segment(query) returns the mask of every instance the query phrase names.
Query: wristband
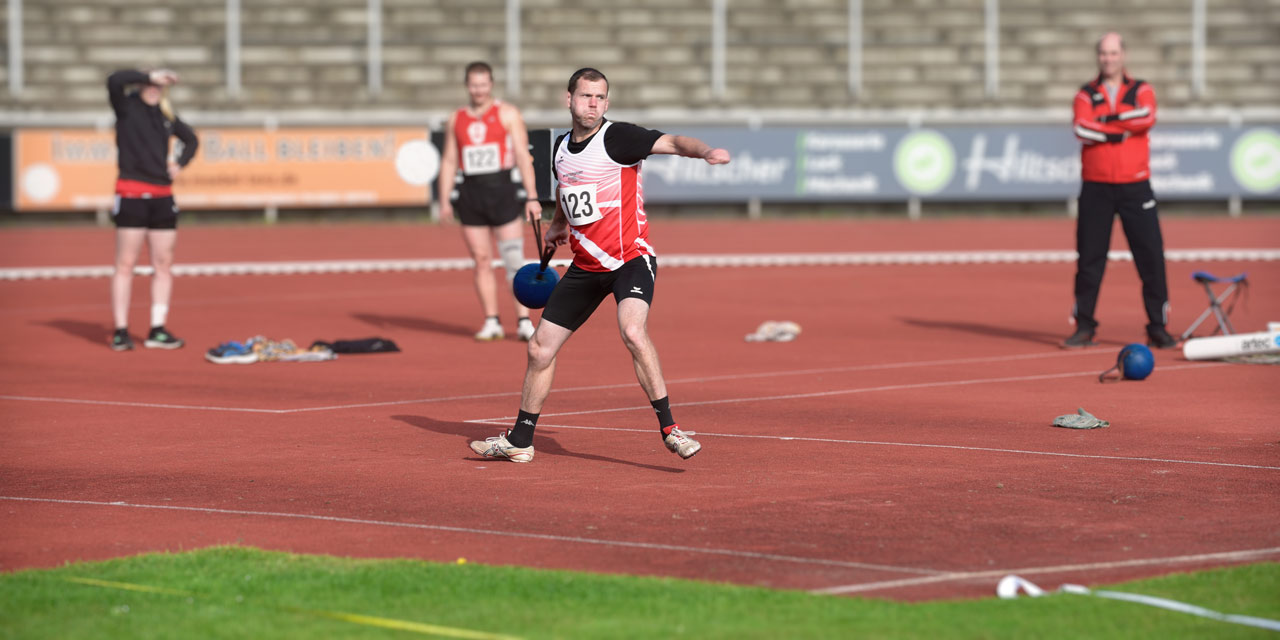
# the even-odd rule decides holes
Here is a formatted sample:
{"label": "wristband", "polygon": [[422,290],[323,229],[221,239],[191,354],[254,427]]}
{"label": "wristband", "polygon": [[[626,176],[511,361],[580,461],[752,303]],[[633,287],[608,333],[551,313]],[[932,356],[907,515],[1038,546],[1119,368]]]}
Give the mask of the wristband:
{"label": "wristband", "polygon": [[528,198],[527,197],[526,202],[540,202],[540,199],[536,198]]}

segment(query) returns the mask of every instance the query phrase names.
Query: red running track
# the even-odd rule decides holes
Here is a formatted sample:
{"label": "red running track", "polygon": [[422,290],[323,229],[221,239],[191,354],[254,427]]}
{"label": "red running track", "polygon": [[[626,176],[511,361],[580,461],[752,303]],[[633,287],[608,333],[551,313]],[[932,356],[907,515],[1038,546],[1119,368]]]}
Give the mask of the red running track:
{"label": "red running track", "polygon": [[[232,543],[298,552],[476,562],[676,577],[905,599],[989,595],[1002,574],[1016,571],[1042,584],[1101,582],[1280,557],[1280,453],[1276,367],[1186,362],[1177,352],[1158,352],[1156,371],[1146,382],[1097,383],[1121,345],[1142,336],[1139,284],[1130,263],[1112,263],[1100,300],[1101,348],[1063,352],[1053,344],[1066,334],[1073,264],[665,269],[651,321],[679,422],[705,443],[699,456],[684,462],[664,450],[606,304],[565,349],[528,466],[477,459],[465,443],[498,432],[515,413],[524,359],[521,342],[473,343],[478,311],[463,272],[180,278],[170,325],[191,343],[181,351],[113,353],[107,347],[107,280],[0,281],[0,426],[0,570],[52,566],[68,561]],[[654,238],[660,252],[677,253],[1071,248],[1069,220],[952,220],[936,222],[656,222]],[[455,230],[423,225],[184,229],[178,250],[181,261],[457,257],[463,253]],[[254,334],[308,341],[381,335],[396,340],[404,353],[345,357],[329,363],[216,366],[201,360],[204,347]],[[1204,308],[1190,271],[1250,272],[1254,291],[1232,318],[1242,330],[1280,319],[1280,263],[1169,264],[1176,331]],[[110,231],[55,229],[0,232],[3,267],[107,264]],[[1268,248],[1280,237],[1280,220],[1171,219],[1164,224],[1169,248]],[[798,321],[805,332],[792,344],[748,344],[741,338],[763,320]],[[1053,417],[1083,407],[1114,423],[1110,429],[1081,432],[1048,427]],[[147,279],[135,283],[135,323],[145,324]]]}

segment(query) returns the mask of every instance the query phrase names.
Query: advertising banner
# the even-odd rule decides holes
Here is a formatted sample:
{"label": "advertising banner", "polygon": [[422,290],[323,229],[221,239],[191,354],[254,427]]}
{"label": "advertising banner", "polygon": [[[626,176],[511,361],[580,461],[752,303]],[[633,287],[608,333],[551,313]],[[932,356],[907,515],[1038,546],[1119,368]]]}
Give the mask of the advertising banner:
{"label": "advertising banner", "polygon": [[[174,183],[175,200],[180,207],[190,209],[219,209],[279,207],[427,206],[429,185],[438,173],[439,155],[425,128],[401,127],[266,129],[199,128],[200,144],[196,157]],[[114,132],[85,129],[25,129],[13,133],[13,203],[16,211],[92,210],[111,207],[117,171]]]}
{"label": "advertising banner", "polygon": [[[649,203],[741,202],[754,198],[776,202],[902,201],[911,198],[940,201],[1048,201],[1073,199],[1080,190],[1080,145],[1067,125],[1028,124],[1012,125],[983,124],[928,127],[889,126],[797,127],[682,127],[677,131],[731,151],[731,164],[713,167],[697,159],[653,155],[643,166],[645,197]],[[190,209],[286,207],[427,206],[439,171],[441,135],[429,136],[425,128],[399,127],[264,129],[200,129],[201,145],[195,160],[174,184],[178,205]],[[1270,124],[1233,127],[1223,124],[1159,124],[1150,134],[1151,183],[1158,197],[1165,200],[1280,199],[1280,127]],[[15,210],[91,210],[110,207],[116,175],[114,133],[86,129],[30,130],[14,132],[12,196]],[[540,197],[549,198],[551,140],[564,130],[530,130]]]}
{"label": "advertising banner", "polygon": [[[713,167],[695,159],[656,155],[644,163],[645,195],[648,202],[739,201],[749,198],[777,201],[899,201],[913,197],[936,200],[971,201],[1025,200],[1030,201],[1064,200],[1077,196],[1080,188],[1080,144],[1067,125],[984,125],[909,128],[905,126],[822,128],[781,127],[759,130],[707,127],[679,131],[730,151],[734,157],[730,165]],[[1159,125],[1150,133],[1152,188],[1163,199],[1280,198],[1280,129],[1271,125],[1237,128],[1220,125]]]}

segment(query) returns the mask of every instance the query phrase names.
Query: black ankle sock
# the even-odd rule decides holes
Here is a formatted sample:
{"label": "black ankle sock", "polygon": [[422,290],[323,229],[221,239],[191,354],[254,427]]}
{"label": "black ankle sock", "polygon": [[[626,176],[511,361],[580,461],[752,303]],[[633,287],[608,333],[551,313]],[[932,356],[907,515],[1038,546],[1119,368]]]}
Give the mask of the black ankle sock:
{"label": "black ankle sock", "polygon": [[513,447],[523,448],[531,446],[534,432],[539,415],[535,413],[530,413],[520,410],[514,426],[507,436],[508,441]]}
{"label": "black ankle sock", "polygon": [[669,403],[669,395],[662,398],[650,402],[657,416],[660,428],[664,436],[669,433],[668,427],[676,424],[671,411]]}

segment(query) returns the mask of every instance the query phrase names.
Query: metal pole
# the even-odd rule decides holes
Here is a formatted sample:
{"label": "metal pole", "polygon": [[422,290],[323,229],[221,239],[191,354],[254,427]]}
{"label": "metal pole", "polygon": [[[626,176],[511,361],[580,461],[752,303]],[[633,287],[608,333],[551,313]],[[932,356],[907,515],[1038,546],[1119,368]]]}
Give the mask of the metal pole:
{"label": "metal pole", "polygon": [[1192,93],[1197,98],[1203,98],[1206,93],[1205,60],[1206,36],[1206,0],[1192,0],[1192,34],[1191,69]]}
{"label": "metal pole", "polygon": [[712,67],[711,71],[712,87],[712,95],[716,100],[725,98],[726,86],[725,72],[726,24],[727,0],[714,0],[713,4],[712,29]]}
{"label": "metal pole", "polygon": [[519,96],[521,87],[522,46],[521,41],[521,5],[520,0],[507,0],[506,39],[507,63],[506,83],[507,87],[506,95],[514,97]]}
{"label": "metal pole", "polygon": [[849,0],[848,11],[848,81],[850,94],[857,98],[862,96],[863,49],[862,0]]}
{"label": "metal pole", "polygon": [[7,31],[8,41],[7,53],[8,57],[8,84],[10,94],[16,96],[22,92],[24,81],[23,77],[22,38],[22,0],[8,0],[8,27]]}
{"label": "metal pole", "polygon": [[998,95],[999,85],[999,21],[998,17],[999,5],[999,0],[985,0],[985,93],[988,98],[993,98]]}
{"label": "metal pole", "polygon": [[226,0],[226,89],[229,97],[236,98],[241,95],[241,33],[240,0]]}
{"label": "metal pole", "polygon": [[371,95],[377,95],[381,93],[383,87],[382,68],[382,5],[381,0],[368,0],[368,88]]}

